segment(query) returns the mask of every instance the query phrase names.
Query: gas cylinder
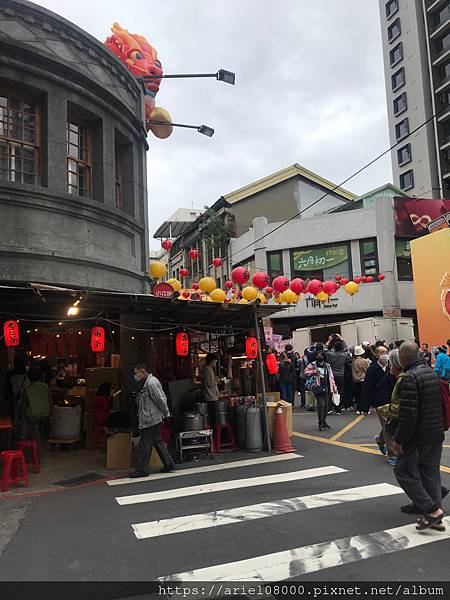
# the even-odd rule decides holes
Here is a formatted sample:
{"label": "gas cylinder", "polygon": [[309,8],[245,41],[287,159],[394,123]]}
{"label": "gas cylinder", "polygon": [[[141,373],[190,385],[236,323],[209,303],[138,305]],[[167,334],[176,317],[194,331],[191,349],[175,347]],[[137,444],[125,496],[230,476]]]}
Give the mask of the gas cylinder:
{"label": "gas cylinder", "polygon": [[243,399],[236,409],[236,422],[237,442],[239,447],[244,448],[246,441],[246,417],[247,407],[246,403]]}
{"label": "gas cylinder", "polygon": [[259,452],[263,450],[263,437],[261,417],[261,409],[256,405],[256,401],[254,401],[251,406],[248,407],[246,415],[246,449],[250,452]]}

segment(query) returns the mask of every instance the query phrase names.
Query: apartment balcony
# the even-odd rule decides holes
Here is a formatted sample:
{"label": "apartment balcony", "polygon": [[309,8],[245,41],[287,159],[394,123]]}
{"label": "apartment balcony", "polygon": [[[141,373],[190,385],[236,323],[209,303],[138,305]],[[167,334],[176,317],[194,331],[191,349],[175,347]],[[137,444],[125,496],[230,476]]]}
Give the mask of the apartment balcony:
{"label": "apartment balcony", "polygon": [[444,108],[442,114],[437,118],[438,123],[444,123],[450,120],[450,106],[448,106]]}
{"label": "apartment balcony", "polygon": [[433,57],[433,61],[432,63],[433,67],[437,67],[447,59],[450,57],[450,47],[434,54]]}
{"label": "apartment balcony", "polygon": [[436,38],[447,30],[450,26],[450,9],[445,15],[445,16],[437,26],[431,31],[430,35],[430,39],[432,40]]}
{"label": "apartment balcony", "polygon": [[450,76],[442,80],[437,83],[437,87],[435,90],[435,94],[439,94],[443,92],[450,87]]}
{"label": "apartment balcony", "polygon": [[426,0],[426,9],[428,13],[432,12],[444,4],[446,0]]}

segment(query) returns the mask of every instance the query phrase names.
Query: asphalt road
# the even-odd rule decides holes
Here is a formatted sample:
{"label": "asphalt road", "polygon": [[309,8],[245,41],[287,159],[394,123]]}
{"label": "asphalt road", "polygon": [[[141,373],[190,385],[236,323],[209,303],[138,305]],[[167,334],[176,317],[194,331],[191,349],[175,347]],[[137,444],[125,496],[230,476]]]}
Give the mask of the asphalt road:
{"label": "asphalt road", "polygon": [[[27,500],[26,507],[14,499],[2,501],[0,508],[8,517],[14,512],[16,525],[0,559],[0,580],[141,581],[165,578],[228,580],[261,576],[266,579],[373,581],[406,580],[439,581],[448,579],[448,557],[450,553],[450,525],[445,536],[434,532],[416,535],[411,517],[400,513],[400,506],[409,500],[397,489],[391,468],[373,446],[358,446],[373,443],[372,430],[376,432],[376,419],[371,417],[360,420],[335,441],[293,437],[300,458],[261,463],[261,454],[247,455],[255,461],[248,465],[114,486],[103,484],[81,489],[71,489]],[[295,429],[305,436],[320,437],[313,414],[295,415]],[[355,420],[355,416],[331,417],[332,431],[326,434],[330,438]],[[443,483],[450,486],[450,474],[443,472]],[[235,462],[232,453],[225,460]],[[206,461],[201,466],[218,464]]]}

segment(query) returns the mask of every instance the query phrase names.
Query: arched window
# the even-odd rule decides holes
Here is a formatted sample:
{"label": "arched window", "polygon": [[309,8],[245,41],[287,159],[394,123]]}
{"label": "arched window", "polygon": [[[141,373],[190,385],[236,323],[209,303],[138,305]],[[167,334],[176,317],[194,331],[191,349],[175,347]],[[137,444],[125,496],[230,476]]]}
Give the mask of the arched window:
{"label": "arched window", "polygon": [[39,141],[40,137],[39,126],[39,114],[38,105],[31,101],[22,99],[19,92],[17,95],[0,95],[0,179],[8,181],[35,185],[39,184]]}

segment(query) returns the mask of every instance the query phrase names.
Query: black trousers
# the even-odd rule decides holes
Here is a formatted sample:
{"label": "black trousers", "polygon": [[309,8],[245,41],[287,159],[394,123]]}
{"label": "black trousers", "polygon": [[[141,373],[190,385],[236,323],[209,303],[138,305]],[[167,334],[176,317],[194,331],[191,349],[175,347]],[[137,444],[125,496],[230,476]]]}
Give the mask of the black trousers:
{"label": "black trousers", "polygon": [[440,508],[442,503],[442,493],[440,471],[440,462],[442,450],[442,443],[420,447],[416,446],[407,446],[403,447],[403,454],[399,456],[394,471],[397,481],[414,504],[420,509],[423,514],[428,514],[433,512]]}
{"label": "black trousers", "polygon": [[326,423],[326,419],[328,410],[328,394],[323,394],[316,396],[316,402],[318,418],[319,427],[323,427]]}
{"label": "black trousers", "polygon": [[301,377],[298,377],[298,389],[300,393],[301,401],[301,407],[305,407],[306,401],[306,379]]}
{"label": "black trousers", "polygon": [[140,430],[140,440],[138,450],[138,454],[137,471],[147,473],[149,469],[150,458],[154,446],[162,462],[165,467],[173,466],[174,462],[164,443],[161,438],[160,431],[161,424],[156,425]]}

